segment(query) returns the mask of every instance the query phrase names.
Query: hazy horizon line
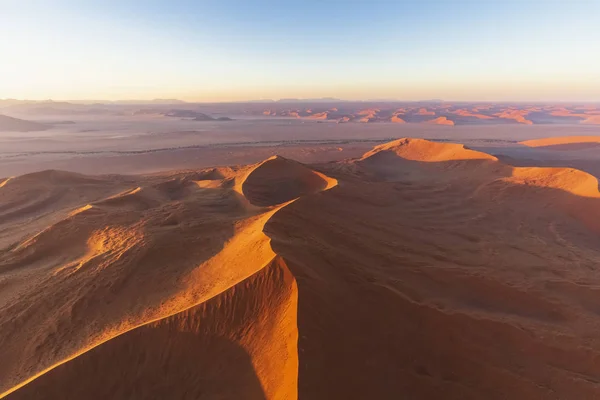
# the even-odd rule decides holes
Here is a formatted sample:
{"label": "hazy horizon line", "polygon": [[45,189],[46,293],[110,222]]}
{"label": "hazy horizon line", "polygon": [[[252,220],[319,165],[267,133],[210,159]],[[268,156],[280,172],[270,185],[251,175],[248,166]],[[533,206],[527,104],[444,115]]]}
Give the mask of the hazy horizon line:
{"label": "hazy horizon line", "polygon": [[315,98],[290,98],[268,99],[226,100],[216,100],[212,101],[204,100],[183,100],[176,98],[154,98],[150,99],[136,98],[112,100],[110,99],[71,99],[57,100],[50,98],[39,99],[17,98],[0,98],[0,102],[22,102],[45,103],[99,104],[114,103],[142,104],[146,103],[163,104],[179,103],[180,104],[226,104],[249,103],[280,103],[337,102],[383,102],[406,103],[514,103],[521,104],[525,103],[546,104],[559,103],[582,104],[600,104],[600,99],[596,100],[573,100],[563,99],[541,100],[530,99],[526,100],[508,100],[504,99],[492,100],[480,100],[476,99],[466,100],[428,99],[413,100],[388,98],[360,99],[347,99],[331,97],[319,97]]}

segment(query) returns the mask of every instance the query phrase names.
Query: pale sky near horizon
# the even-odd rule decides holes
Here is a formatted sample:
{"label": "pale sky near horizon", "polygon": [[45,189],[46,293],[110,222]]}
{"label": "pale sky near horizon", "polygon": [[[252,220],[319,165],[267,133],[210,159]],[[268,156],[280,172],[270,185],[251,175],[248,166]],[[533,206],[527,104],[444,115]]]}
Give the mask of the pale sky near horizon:
{"label": "pale sky near horizon", "polygon": [[442,1],[351,1],[198,1],[0,0],[0,98],[72,100],[79,99],[134,99],[177,98],[190,101],[234,101],[258,99],[334,97],[346,99],[382,99],[415,100],[437,98],[448,100],[600,101],[600,0]]}

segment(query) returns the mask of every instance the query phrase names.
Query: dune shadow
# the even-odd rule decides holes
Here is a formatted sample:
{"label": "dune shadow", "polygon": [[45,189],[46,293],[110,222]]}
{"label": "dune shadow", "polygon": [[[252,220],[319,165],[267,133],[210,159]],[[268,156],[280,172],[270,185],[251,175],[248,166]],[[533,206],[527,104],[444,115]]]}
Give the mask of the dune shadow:
{"label": "dune shadow", "polygon": [[[442,399],[486,398],[491,391],[507,398],[593,397],[600,370],[595,360],[600,350],[580,346],[583,340],[570,345],[555,341],[557,332],[569,331],[567,324],[584,314],[593,319],[600,301],[590,304],[591,295],[581,299],[571,291],[556,292],[557,282],[574,280],[594,266],[598,251],[597,235],[600,230],[600,198],[582,196],[558,187],[544,187],[544,180],[526,183],[509,181],[516,175],[511,167],[477,160],[426,162],[385,158],[379,171],[352,170],[348,180],[337,166],[319,165],[320,171],[341,180],[341,185],[321,195],[302,198],[278,212],[265,227],[275,251],[285,258],[298,283],[299,399],[395,399],[399,398]],[[541,324],[551,325],[557,331],[546,336],[539,330]],[[572,382],[571,375],[585,376],[587,381]],[[523,276],[523,282],[510,281],[516,276]],[[376,180],[378,171],[385,176]]]}
{"label": "dune shadow", "polygon": [[255,371],[249,355],[242,347],[225,337],[211,336],[204,337],[191,332],[178,332],[171,327],[162,325],[133,331],[128,335],[119,337],[52,370],[8,396],[7,399],[49,399],[63,400],[99,399],[243,399],[267,400]]}

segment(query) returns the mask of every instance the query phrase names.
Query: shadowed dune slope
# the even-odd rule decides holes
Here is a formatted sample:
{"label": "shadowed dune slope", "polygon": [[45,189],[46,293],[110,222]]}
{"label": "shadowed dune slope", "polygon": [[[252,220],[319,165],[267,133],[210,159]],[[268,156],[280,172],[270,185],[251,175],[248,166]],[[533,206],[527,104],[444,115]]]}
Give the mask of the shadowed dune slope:
{"label": "shadowed dune slope", "polygon": [[[448,181],[448,175],[434,174],[423,180],[407,179],[399,172],[393,181],[349,180],[320,196],[302,198],[281,210],[265,226],[275,251],[286,259],[299,285],[298,327],[300,335],[299,393],[302,399],[352,398],[490,399],[593,399],[598,393],[600,342],[594,333],[600,326],[600,303],[588,297],[598,286],[597,263],[600,259],[597,235],[585,226],[592,221],[599,222],[598,199],[578,196],[579,181],[572,187],[563,187],[570,170],[516,169],[506,166],[500,170],[506,177],[494,174],[474,180]],[[426,161],[415,164],[395,164],[396,168],[429,169],[430,162],[445,164],[450,159],[423,150],[424,142],[414,151],[394,145],[378,149]],[[434,148],[460,158],[487,158],[474,153],[456,154],[457,147],[431,143],[426,149]],[[323,165],[320,170],[341,180],[345,170],[336,165]],[[509,178],[513,175],[534,180],[538,186]]]}
{"label": "shadowed dune slope", "polygon": [[437,162],[461,160],[475,159],[480,160],[490,160],[497,161],[497,159],[489,154],[477,151],[471,150],[460,144],[432,142],[424,139],[404,138],[374,147],[371,151],[366,153],[362,158],[363,160],[383,152],[391,152],[407,160],[429,162]]}
{"label": "shadowed dune slope", "polygon": [[269,206],[283,203],[301,196],[318,192],[326,189],[336,184],[335,181],[295,161],[286,159],[279,156],[275,156],[261,163],[249,173],[242,185],[242,191],[244,195],[252,204],[260,206]]}
{"label": "shadowed dune slope", "polygon": [[0,132],[5,131],[21,132],[38,131],[49,129],[50,127],[47,125],[31,121],[24,120],[3,115],[0,115]]}
{"label": "shadowed dune slope", "polygon": [[[250,166],[175,172],[150,176],[86,178],[61,187],[64,177],[46,186],[17,177],[0,187],[1,215],[13,215],[0,224],[5,244],[0,252],[0,391],[12,399],[96,398],[347,399],[596,399],[600,392],[600,273],[600,202],[597,179],[590,175],[570,168],[515,167],[461,145],[414,139],[400,139],[374,148],[361,158],[309,166],[278,157]],[[73,190],[32,211],[20,204],[28,192],[43,197],[68,185]],[[24,234],[15,235],[20,224]]]}

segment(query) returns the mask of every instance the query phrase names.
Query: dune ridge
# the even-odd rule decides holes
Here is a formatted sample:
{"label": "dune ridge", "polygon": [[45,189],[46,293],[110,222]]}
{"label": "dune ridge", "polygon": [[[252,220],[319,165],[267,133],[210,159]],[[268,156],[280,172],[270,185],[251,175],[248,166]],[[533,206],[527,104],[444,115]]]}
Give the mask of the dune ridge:
{"label": "dune ridge", "polygon": [[[600,323],[595,292],[600,283],[594,272],[600,252],[595,243],[600,229],[598,180],[589,174],[569,168],[514,167],[500,162],[496,157],[458,144],[403,138],[378,146],[360,158],[310,166],[277,156],[253,165],[134,177],[89,177],[51,172],[16,178],[0,191],[6,206],[0,217],[23,209],[16,201],[35,187],[73,186],[84,195],[52,199],[57,215],[45,216],[0,253],[0,285],[10,289],[0,296],[0,347],[5,364],[0,365],[0,398],[129,398],[134,397],[300,399],[419,397],[423,398],[476,399],[494,394],[514,398],[591,398],[598,392],[600,341],[594,338]],[[0,229],[14,233],[12,225],[0,224]],[[30,332],[25,340],[20,331]]]}
{"label": "dune ridge", "polygon": [[[193,270],[184,281],[184,290],[169,299],[160,306],[161,315],[141,325],[131,321],[114,328],[109,328],[99,339],[79,350],[73,355],[49,367],[6,391],[2,396],[7,396],[33,381],[37,385],[37,379],[73,361],[125,334],[141,327],[183,312],[187,308],[201,304],[245,281],[251,276],[275,263],[285,268],[283,260],[277,260],[269,245],[269,239],[262,232],[262,227],[274,213],[294,199],[292,198],[277,206],[275,202],[264,211],[257,212],[258,206],[250,207],[249,219],[237,228],[237,233],[225,244],[220,252]],[[48,243],[50,237],[65,236],[59,231],[74,218],[98,208],[102,210],[105,205],[119,206],[121,210],[129,210],[128,205],[131,197],[142,194],[148,190],[139,186],[124,191],[100,201],[80,207],[72,211],[65,220],[59,222],[19,244],[16,249],[17,254],[27,251],[30,255],[25,257],[25,261],[30,262],[31,251],[25,250],[33,248],[36,256],[47,255],[47,251],[40,252],[41,247],[38,243]],[[75,274],[87,264],[100,257],[113,249],[118,249],[117,259],[145,240],[138,232],[131,236],[135,241],[124,247],[118,242],[111,245],[121,234],[114,231],[94,231],[90,228],[91,232],[86,235],[77,234],[83,239],[88,236],[83,255],[74,261],[56,268],[54,276],[68,270],[69,274]],[[335,181],[298,163],[278,157],[273,157],[258,165],[237,171],[240,175],[234,188],[240,190],[256,170],[272,174],[272,168],[276,168],[288,178],[294,179],[295,172],[319,179],[320,187],[307,187],[310,192],[325,190],[335,185]],[[202,178],[214,178],[222,175],[220,171],[211,171],[200,176],[190,176],[190,182],[202,182]],[[274,389],[278,394],[282,390],[286,393],[284,398],[294,398],[295,385],[285,385],[284,389]],[[290,339],[282,341],[288,350],[295,348],[293,331]],[[274,370],[262,377],[266,381],[273,380],[272,375],[282,373]],[[281,381],[288,381],[297,375],[293,372],[281,377]],[[254,356],[260,358],[265,356],[256,350]],[[148,207],[132,209],[143,213]],[[228,186],[227,181],[235,177],[227,176],[224,183]],[[152,187],[165,186],[171,180]],[[61,247],[61,242],[53,243],[53,247]],[[67,236],[63,241],[73,241],[72,237]],[[228,270],[223,270],[222,265],[229,265]],[[269,360],[266,364],[271,365],[275,361]],[[279,387],[279,383],[274,382],[275,387]],[[271,161],[278,165],[271,166]],[[85,394],[90,396],[95,391]],[[251,249],[250,255],[246,249]]]}
{"label": "dune ridge", "polygon": [[21,132],[40,131],[49,129],[51,127],[48,125],[39,123],[11,117],[4,115],[0,115],[0,131],[5,132]]}
{"label": "dune ridge", "polygon": [[519,142],[519,143],[528,147],[546,147],[562,145],[566,145],[586,143],[600,143],[600,136],[569,136],[565,137],[556,137],[537,139],[530,140],[524,141]]}

